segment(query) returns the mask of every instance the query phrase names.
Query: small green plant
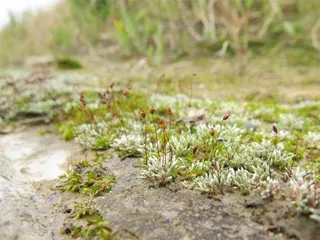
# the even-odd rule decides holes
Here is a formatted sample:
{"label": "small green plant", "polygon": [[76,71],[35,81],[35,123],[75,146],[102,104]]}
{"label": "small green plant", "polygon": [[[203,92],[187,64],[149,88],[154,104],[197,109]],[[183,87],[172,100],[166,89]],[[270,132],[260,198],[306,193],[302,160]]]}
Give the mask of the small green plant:
{"label": "small green plant", "polygon": [[72,204],[72,210],[71,217],[74,218],[79,219],[85,217],[91,217],[98,216],[100,215],[98,210],[94,207],[94,203],[91,201],[74,201]]}
{"label": "small green plant", "polygon": [[67,234],[72,236],[74,238],[96,239],[110,240],[113,239],[112,233],[112,229],[108,226],[107,222],[101,217],[98,217],[87,221],[86,225],[84,226],[72,226],[69,230],[68,228]]}
{"label": "small green plant", "polygon": [[58,69],[63,70],[81,69],[82,67],[81,63],[79,61],[69,57],[60,57],[56,59],[56,62]]}
{"label": "small green plant", "polygon": [[57,185],[57,188],[62,191],[78,192],[84,194],[95,196],[99,196],[110,191],[112,186],[115,182],[115,176],[102,176],[98,173],[94,171],[88,171],[85,173],[80,174],[75,170],[70,170],[65,174]]}
{"label": "small green plant", "polygon": [[74,130],[72,125],[71,123],[69,124],[64,124],[59,127],[58,126],[58,130],[62,138],[63,139],[67,141],[73,139],[75,136]]}
{"label": "small green plant", "polygon": [[86,178],[84,182],[84,186],[82,190],[81,189],[81,193],[87,194],[95,196],[99,196],[110,191],[112,186],[116,181],[114,176],[103,177],[99,176],[96,172],[92,171],[90,171],[86,173]]}
{"label": "small green plant", "polygon": [[72,211],[69,217],[76,220],[82,219],[82,223],[78,225],[72,224],[68,224],[67,226],[63,227],[61,232],[64,234],[69,235],[73,238],[97,239],[102,239],[109,240],[114,239],[112,235],[113,233],[112,229],[108,225],[104,218],[100,215],[99,211],[95,208],[94,204],[91,200],[89,201],[82,201],[80,202],[74,201],[72,205]]}
{"label": "small green plant", "polygon": [[62,178],[62,180],[58,183],[57,188],[61,190],[62,191],[76,192],[80,192],[84,180],[83,179],[82,175],[74,170],[68,170]]}

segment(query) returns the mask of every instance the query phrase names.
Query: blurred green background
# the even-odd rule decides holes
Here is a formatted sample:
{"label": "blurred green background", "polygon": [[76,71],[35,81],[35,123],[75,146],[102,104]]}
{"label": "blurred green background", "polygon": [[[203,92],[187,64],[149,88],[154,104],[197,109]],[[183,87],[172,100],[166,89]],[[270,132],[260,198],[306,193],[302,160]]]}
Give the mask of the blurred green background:
{"label": "blurred green background", "polygon": [[315,0],[179,0],[65,0],[59,2],[49,10],[32,13],[25,12],[22,16],[10,14],[10,22],[0,31],[0,65],[21,64],[25,58],[31,56],[49,54],[56,56],[85,56],[89,58],[124,60],[131,58],[145,57],[154,63],[160,63],[176,61],[188,57],[210,56],[219,57],[246,57],[253,58],[257,56],[272,57],[282,54],[290,65],[319,66],[320,38],[320,24],[319,11],[320,1]]}

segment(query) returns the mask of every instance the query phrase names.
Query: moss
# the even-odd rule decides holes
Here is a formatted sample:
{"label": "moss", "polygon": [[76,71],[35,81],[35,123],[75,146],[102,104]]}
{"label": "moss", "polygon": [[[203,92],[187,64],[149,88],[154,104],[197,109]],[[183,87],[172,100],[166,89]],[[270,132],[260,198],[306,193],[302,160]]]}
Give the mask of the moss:
{"label": "moss", "polygon": [[[95,207],[94,201],[83,201],[74,201],[72,205],[70,217],[73,220],[71,224],[67,224],[61,229],[62,234],[70,235],[72,238],[97,239],[101,239],[108,240],[115,239],[112,234],[113,232],[109,225],[99,212]],[[78,222],[80,218],[83,222]]]}
{"label": "moss", "polygon": [[71,124],[69,123],[65,123],[67,124],[58,124],[57,127],[60,134],[62,138],[63,139],[67,141],[73,139],[75,136],[73,128]]}
{"label": "moss", "polygon": [[98,217],[91,220],[88,220],[84,226],[72,226],[70,230],[68,231],[68,235],[72,235],[70,236],[74,238],[94,239],[98,239],[109,240],[114,239],[112,236],[112,230],[107,223],[103,218],[104,217]]}
{"label": "moss", "polygon": [[81,174],[74,170],[72,170],[67,172],[65,176],[63,176],[61,181],[57,184],[57,188],[63,191],[78,192],[82,194],[86,194],[94,196],[99,196],[110,191],[112,186],[115,182],[115,176],[103,176],[95,171],[90,170],[85,173]]}
{"label": "moss", "polygon": [[[253,96],[244,102],[234,100],[202,100],[191,96],[188,83],[193,76],[186,76],[183,83],[188,95],[164,95],[159,93],[173,87],[175,79],[171,77],[151,79],[162,82],[157,93],[132,90],[131,87],[123,87],[119,84],[107,86],[101,84],[100,94],[93,90],[85,90],[79,95],[73,91],[70,98],[67,94],[59,95],[55,101],[57,108],[52,110],[57,117],[66,114],[66,120],[57,124],[63,139],[75,138],[84,150],[100,150],[110,148],[125,156],[129,154],[141,157],[141,176],[154,184],[162,186],[181,181],[185,186],[205,192],[220,194],[230,190],[248,193],[255,190],[267,198],[274,198],[281,190],[282,179],[294,178],[294,174],[300,174],[296,167],[301,165],[305,159],[310,160],[314,175],[318,179],[318,166],[317,144],[319,125],[319,108],[316,101],[290,101],[280,102],[278,94],[272,94],[261,97]],[[102,167],[103,157],[84,160],[74,164],[74,169],[69,171],[59,182],[58,187],[62,192],[68,191],[86,196],[95,197],[108,193],[115,182],[115,177],[106,173]],[[20,88],[22,93],[33,91],[28,101],[37,102],[33,97],[35,92],[40,92],[36,84],[29,89]],[[224,86],[239,81],[231,78]],[[22,101],[15,99],[12,103],[25,105]],[[82,227],[75,229],[82,232]],[[172,93],[181,91],[176,89]],[[153,105],[154,111],[150,111]]]}
{"label": "moss", "polygon": [[72,204],[72,208],[71,217],[74,218],[78,219],[86,217],[91,217],[89,218],[100,216],[99,211],[94,207],[94,203],[91,201],[74,201]]}
{"label": "moss", "polygon": [[57,68],[61,70],[70,70],[79,69],[83,68],[82,64],[77,60],[69,57],[60,57],[56,59]]}

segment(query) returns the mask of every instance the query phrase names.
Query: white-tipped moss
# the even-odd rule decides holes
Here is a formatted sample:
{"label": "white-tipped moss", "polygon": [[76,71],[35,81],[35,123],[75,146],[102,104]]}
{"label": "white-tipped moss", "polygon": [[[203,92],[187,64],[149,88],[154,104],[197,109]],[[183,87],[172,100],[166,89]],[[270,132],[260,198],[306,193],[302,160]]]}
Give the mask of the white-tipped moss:
{"label": "white-tipped moss", "polygon": [[181,167],[179,165],[179,159],[178,159],[174,156],[170,156],[170,152],[165,155],[155,156],[149,156],[147,160],[145,165],[141,171],[141,173],[142,177],[147,179],[153,182],[161,184],[166,184],[173,181],[176,176],[177,172]]}

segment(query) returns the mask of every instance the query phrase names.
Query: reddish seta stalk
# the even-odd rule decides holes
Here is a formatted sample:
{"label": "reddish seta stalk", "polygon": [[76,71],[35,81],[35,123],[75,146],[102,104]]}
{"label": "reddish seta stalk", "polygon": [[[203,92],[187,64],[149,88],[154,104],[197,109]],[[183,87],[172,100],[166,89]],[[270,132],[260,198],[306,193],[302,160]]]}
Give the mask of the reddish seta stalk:
{"label": "reddish seta stalk", "polygon": [[[169,108],[167,109],[167,113],[169,116],[169,135],[170,133],[172,122],[173,114],[171,108]],[[170,159],[174,158],[173,157],[173,150],[171,144],[169,140],[169,136],[167,133],[167,137],[170,149]]]}
{"label": "reddish seta stalk", "polygon": [[274,142],[275,147],[277,150],[278,142],[278,130],[276,126],[274,124],[272,128],[273,130],[273,131],[276,135]]}
{"label": "reddish seta stalk", "polygon": [[144,126],[144,139],[145,155],[145,162],[146,164],[148,159],[147,152],[147,133],[146,118],[146,111],[142,109],[141,111],[140,109],[140,114],[143,120]]}
{"label": "reddish seta stalk", "polygon": [[158,155],[160,158],[160,151],[158,139],[157,129],[154,119],[154,115],[156,111],[154,107],[152,106],[150,110],[150,113],[152,117],[152,121],[154,126],[155,135],[156,139],[155,138],[157,149]]}

